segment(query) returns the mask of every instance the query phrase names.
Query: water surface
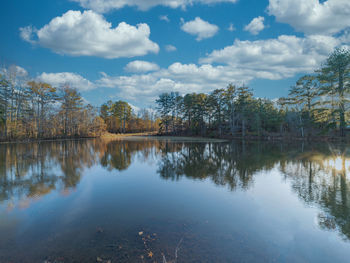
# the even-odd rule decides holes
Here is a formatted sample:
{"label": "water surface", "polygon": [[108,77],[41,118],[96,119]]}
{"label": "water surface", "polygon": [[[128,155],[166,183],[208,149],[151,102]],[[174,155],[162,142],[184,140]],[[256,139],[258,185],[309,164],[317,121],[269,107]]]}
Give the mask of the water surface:
{"label": "water surface", "polygon": [[350,184],[349,180],[350,148],[344,145],[293,143],[248,143],[243,141],[221,142],[141,138],[135,138],[116,141],[84,140],[0,145],[0,262],[193,262],[350,262]]}

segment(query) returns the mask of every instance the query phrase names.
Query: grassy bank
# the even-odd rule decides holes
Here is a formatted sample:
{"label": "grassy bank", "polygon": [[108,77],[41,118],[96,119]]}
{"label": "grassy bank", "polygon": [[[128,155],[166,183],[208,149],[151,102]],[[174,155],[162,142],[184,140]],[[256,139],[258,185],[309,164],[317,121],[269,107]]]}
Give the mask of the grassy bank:
{"label": "grassy bank", "polygon": [[120,134],[108,133],[109,132],[105,133],[99,138],[104,139],[119,139],[129,137],[133,137],[150,136],[154,136],[158,133],[157,132],[153,132],[135,133],[130,133]]}

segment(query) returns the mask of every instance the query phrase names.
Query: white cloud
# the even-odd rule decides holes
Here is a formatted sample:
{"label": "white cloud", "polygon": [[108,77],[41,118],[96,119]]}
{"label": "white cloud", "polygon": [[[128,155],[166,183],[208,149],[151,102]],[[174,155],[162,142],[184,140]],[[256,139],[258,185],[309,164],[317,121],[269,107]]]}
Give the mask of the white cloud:
{"label": "white cloud", "polygon": [[36,42],[32,40],[34,36],[36,29],[35,29],[31,26],[25,26],[27,27],[22,27],[18,30],[20,30],[20,37],[24,40],[30,43],[31,43],[35,44],[34,43]]}
{"label": "white cloud", "polygon": [[158,6],[164,6],[172,8],[179,8],[179,7],[184,9],[188,6],[195,4],[213,4],[226,2],[229,3],[234,3],[238,0],[72,0],[70,1],[78,2],[81,6],[85,8],[94,10],[94,11],[102,13],[110,11],[114,9],[120,9],[127,6],[134,6],[141,10],[147,10],[153,7]]}
{"label": "white cloud", "polygon": [[44,72],[36,78],[38,82],[39,81],[44,82],[50,84],[55,87],[63,87],[61,86],[69,85],[70,87],[78,89],[80,91],[85,91],[90,90],[96,88],[96,85],[90,81],[86,79],[80,75],[75,73],[66,72],[58,73],[46,73]]}
{"label": "white cloud", "polygon": [[114,88],[117,92],[116,96],[130,102],[147,105],[152,104],[159,94],[166,92],[176,91],[181,94],[185,94],[189,92],[209,92],[217,88],[221,88],[232,82],[239,84],[246,83],[252,79],[253,72],[249,72],[246,70],[232,69],[227,66],[214,66],[207,64],[198,66],[194,64],[183,64],[176,62],[171,65],[167,68],[154,72],[146,74],[137,74],[129,76],[112,76],[104,75],[95,84],[100,87]]}
{"label": "white cloud", "polygon": [[16,73],[17,76],[22,77],[27,77],[28,75],[28,74],[27,70],[17,65],[13,67],[16,69],[14,69]]}
{"label": "white cloud", "polygon": [[170,20],[167,15],[161,15],[160,17],[159,15],[159,19],[163,21],[170,22]]}
{"label": "white cloud", "polygon": [[28,75],[29,77],[27,70],[17,65],[11,65],[8,67],[1,67],[0,70],[0,74],[2,74],[13,84],[18,87],[25,87],[28,80]]}
{"label": "white cloud", "polygon": [[133,72],[146,72],[159,70],[159,66],[157,64],[145,61],[136,60],[128,63],[125,68],[126,71]]}
{"label": "white cloud", "polygon": [[282,35],[276,39],[272,39],[252,41],[244,41],[236,40],[233,45],[224,48],[220,50],[216,50],[200,60],[201,65],[191,64],[184,64],[177,62],[172,64],[167,68],[160,69],[147,73],[136,73],[129,76],[124,75],[118,76],[110,76],[105,73],[101,73],[101,78],[91,85],[98,87],[112,88],[115,92],[115,96],[131,103],[143,106],[153,104],[158,95],[164,92],[176,91],[181,94],[185,94],[189,92],[202,92],[207,93],[215,89],[224,87],[229,83],[233,83],[238,85],[247,84],[252,80],[258,78],[276,80],[291,77],[298,73],[305,73],[312,72],[319,67],[336,46],[342,45],[348,38],[337,39],[333,37],[316,35],[303,38],[292,36]]}
{"label": "white cloud", "polygon": [[[54,18],[49,24],[38,30],[34,30],[29,27],[21,28],[21,37],[25,40],[32,43],[36,43],[44,47],[51,49],[55,52],[61,54],[66,54],[74,56],[94,56],[112,59],[113,58],[142,56],[152,52],[157,53],[160,47],[149,39],[150,33],[150,27],[146,24],[139,24],[135,27],[122,22],[113,29],[111,23],[107,22],[103,16],[90,10],[82,12],[71,10],[59,17]],[[34,34],[37,39],[33,39]]]}
{"label": "white cloud", "polygon": [[217,25],[211,24],[206,21],[202,20],[200,17],[196,17],[194,20],[184,23],[181,27],[182,30],[192,35],[193,35],[197,36],[196,41],[200,41],[204,39],[213,37],[218,31],[219,29]]}
{"label": "white cloud", "polygon": [[254,18],[249,24],[244,27],[245,32],[246,31],[249,31],[251,34],[256,35],[265,28],[264,21],[264,17],[261,16]]}
{"label": "white cloud", "polygon": [[165,47],[166,51],[171,52],[178,50],[177,49],[175,46],[171,45],[166,45]]}
{"label": "white cloud", "polygon": [[276,17],[277,21],[289,24],[297,30],[309,34],[333,34],[350,27],[350,0],[329,0],[320,2],[319,0],[269,0],[268,13]]}
{"label": "white cloud", "polygon": [[229,27],[228,28],[229,31],[232,32],[236,30],[236,29],[233,24],[234,23],[230,23]]}
{"label": "white cloud", "polygon": [[250,70],[254,71],[254,77],[272,79],[279,79],[293,76],[297,73],[304,73],[311,72],[317,68],[333,50],[337,46],[342,44],[340,40],[329,36],[325,36],[315,35],[304,38],[300,38],[295,36],[282,35],[276,39],[272,39],[252,41],[245,41],[235,40],[234,44],[226,47],[220,50],[215,50],[206,57],[200,59],[200,63],[220,63],[228,65],[232,68]]}
{"label": "white cloud", "polygon": [[135,103],[140,103],[140,101],[146,105],[154,102],[158,95],[163,92],[177,91],[181,94],[185,94],[189,92],[202,92],[206,93],[218,88],[223,88],[229,83],[233,83],[238,85],[247,84],[252,80],[257,78],[275,80],[294,76],[299,73],[310,73],[317,69],[321,64],[336,47],[346,43],[349,37],[339,38],[335,38],[330,36],[314,35],[303,38],[294,36],[283,35],[275,39],[251,41],[244,41],[236,40],[233,45],[224,48],[220,50],[216,50],[200,60],[201,65],[191,64],[174,63],[167,68],[162,69],[146,74],[137,74],[129,76],[112,76],[104,75],[96,82],[96,86],[113,88],[117,91],[117,96],[125,100]]}

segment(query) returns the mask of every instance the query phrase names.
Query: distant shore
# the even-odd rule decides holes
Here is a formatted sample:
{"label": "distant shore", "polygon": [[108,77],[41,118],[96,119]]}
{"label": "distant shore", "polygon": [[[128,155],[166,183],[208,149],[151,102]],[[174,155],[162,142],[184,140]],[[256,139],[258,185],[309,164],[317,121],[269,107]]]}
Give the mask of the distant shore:
{"label": "distant shore", "polygon": [[216,140],[220,141],[235,140],[258,141],[274,141],[278,142],[279,141],[283,142],[284,141],[289,142],[294,141],[323,142],[350,142],[350,137],[330,136],[316,136],[302,137],[287,135],[283,135],[285,136],[274,134],[262,136],[252,135],[243,136],[237,135],[208,136],[204,135],[203,136],[195,135],[189,135],[181,134],[183,135],[163,134],[156,134],[155,137],[162,138],[176,138],[190,140]]}
{"label": "distant shore", "polygon": [[157,133],[151,132],[137,133],[133,133],[117,134],[111,133],[105,132],[107,133],[103,133],[101,136],[81,137],[83,136],[77,137],[67,137],[47,138],[28,138],[12,140],[0,141],[0,144],[19,143],[43,142],[56,141],[78,140],[89,139],[98,139],[96,138],[103,139],[112,139],[110,140],[116,139],[120,139],[128,137],[145,136],[152,136]]}
{"label": "distant shore", "polygon": [[262,136],[248,135],[244,137],[237,135],[208,136],[204,135],[193,135],[181,134],[177,135],[173,134],[161,134],[157,132],[126,133],[118,133],[118,134],[106,132],[100,136],[88,137],[69,137],[49,138],[27,139],[22,139],[6,141],[1,141],[0,144],[19,143],[43,142],[56,141],[78,140],[89,139],[117,140],[124,139],[142,139],[146,138],[153,139],[165,140],[180,141],[192,141],[201,142],[205,141],[214,142],[223,142],[231,140],[259,141],[286,142],[296,141],[299,142],[305,141],[306,142],[350,142],[350,138],[346,138],[338,136],[330,136],[296,137],[291,136],[271,135]]}

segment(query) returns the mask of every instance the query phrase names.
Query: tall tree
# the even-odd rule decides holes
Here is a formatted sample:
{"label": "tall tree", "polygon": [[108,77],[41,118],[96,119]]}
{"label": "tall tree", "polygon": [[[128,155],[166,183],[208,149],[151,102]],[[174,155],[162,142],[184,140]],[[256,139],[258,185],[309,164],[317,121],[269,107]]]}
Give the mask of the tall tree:
{"label": "tall tree", "polygon": [[37,128],[37,135],[38,137],[42,137],[44,130],[44,126],[45,114],[49,106],[57,100],[56,88],[53,87],[49,84],[40,82],[30,81],[28,84],[30,88],[31,94],[33,101],[36,105],[36,109],[34,110],[36,118]]}
{"label": "tall tree", "polygon": [[322,94],[331,96],[335,94],[337,97],[337,102],[339,118],[340,136],[345,137],[346,121],[346,114],[345,114],[348,101],[348,97],[350,90],[350,50],[344,49],[336,49],[329,57],[326,61],[325,65],[321,68],[322,80],[326,80],[330,81],[333,85],[328,85],[328,90],[324,89],[325,92]]}
{"label": "tall tree", "polygon": [[237,90],[235,86],[233,84],[229,84],[226,89],[225,94],[225,100],[224,98],[225,103],[227,106],[227,115],[229,116],[229,120],[230,132],[232,135],[235,133],[235,125],[236,117],[235,106],[235,102],[237,94]]}
{"label": "tall tree", "polygon": [[4,126],[4,136],[6,139],[7,135],[7,130],[8,112],[9,105],[10,89],[9,90],[10,85],[9,82],[4,75],[0,74],[0,93],[1,113],[1,120]]}
{"label": "tall tree", "polygon": [[64,135],[67,136],[74,136],[77,129],[77,119],[76,117],[79,113],[82,107],[83,102],[81,96],[77,90],[68,86],[63,87],[63,93],[61,97],[61,113],[62,113],[64,117],[64,121],[63,125],[64,129]]}
{"label": "tall tree", "polygon": [[225,89],[215,89],[210,95],[211,98],[209,99],[213,105],[214,110],[214,114],[217,125],[217,127],[219,135],[222,135],[223,131],[224,118],[225,108]]}
{"label": "tall tree", "polygon": [[130,105],[127,102],[123,101],[117,101],[114,105],[113,103],[112,111],[114,116],[116,116],[122,123],[122,132],[125,133],[126,131],[126,124],[129,119],[130,121],[130,119],[132,115],[132,109]]}
{"label": "tall tree", "polygon": [[315,102],[314,101],[316,97],[317,93],[317,86],[316,77],[311,75],[305,75],[298,79],[295,86],[292,86],[289,92],[290,103],[294,105],[294,106],[298,108],[300,126],[302,137],[304,137],[304,131],[306,127],[310,136],[310,129],[312,125]]}
{"label": "tall tree", "polygon": [[159,111],[161,118],[161,128],[164,127],[165,129],[165,133],[168,133],[168,130],[171,118],[170,119],[170,114],[172,110],[172,102],[171,95],[168,93],[162,93],[156,101],[158,111]]}
{"label": "tall tree", "polygon": [[253,94],[251,90],[247,87],[246,86],[242,86],[237,89],[237,96],[236,107],[240,117],[241,123],[242,136],[245,137],[246,134],[247,124],[249,117],[250,111],[250,107],[253,98]]}

